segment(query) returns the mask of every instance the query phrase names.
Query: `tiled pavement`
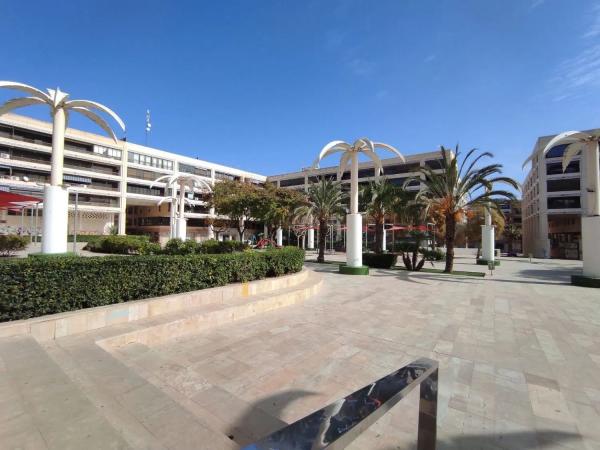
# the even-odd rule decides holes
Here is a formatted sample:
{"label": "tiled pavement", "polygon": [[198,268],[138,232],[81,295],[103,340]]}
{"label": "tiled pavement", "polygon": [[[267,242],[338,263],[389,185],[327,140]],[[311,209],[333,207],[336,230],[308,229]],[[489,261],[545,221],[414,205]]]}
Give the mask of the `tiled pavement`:
{"label": "tiled pavement", "polygon": [[[2,443],[31,443],[22,448],[65,448],[40,439],[46,425],[40,414],[25,416],[15,405],[27,412],[66,393],[76,404],[69,420],[93,424],[106,438],[105,443],[74,434],[73,449],[81,442],[90,442],[86,448],[179,448],[236,448],[218,437],[230,436],[241,445],[299,418],[422,355],[440,361],[438,444],[439,449],[600,449],[600,291],[567,285],[568,274],[581,266],[579,262],[504,260],[493,277],[475,278],[379,270],[366,277],[346,276],[330,273],[336,266],[310,265],[314,270],[322,271],[326,283],[319,294],[303,303],[150,347],[136,343],[114,349],[111,357],[93,343],[93,336],[65,338],[40,346],[34,342],[18,343],[40,360],[40,376],[32,376],[33,393],[25,398],[15,395],[14,387],[23,359],[11,356],[11,342],[0,342],[1,380],[10,380],[0,385],[0,436],[12,436],[12,441],[0,439],[0,448],[13,448]],[[352,444],[352,449],[409,449],[415,447],[418,391],[413,392]],[[471,259],[458,259],[457,269],[478,270]],[[162,427],[163,440],[152,441],[147,428]],[[194,439],[183,440],[181,421],[193,428]]]}

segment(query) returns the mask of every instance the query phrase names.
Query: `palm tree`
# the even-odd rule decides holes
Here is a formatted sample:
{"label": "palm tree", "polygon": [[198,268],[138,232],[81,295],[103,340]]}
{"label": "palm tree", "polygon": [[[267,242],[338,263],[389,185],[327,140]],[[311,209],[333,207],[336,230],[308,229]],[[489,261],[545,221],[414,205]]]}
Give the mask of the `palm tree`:
{"label": "palm tree", "polygon": [[87,100],[69,100],[69,95],[59,90],[47,89],[47,93],[25,84],[8,81],[0,81],[0,88],[17,90],[25,93],[30,96],[16,98],[6,101],[0,108],[0,116],[18,108],[40,104],[49,106],[53,122],[50,185],[44,188],[44,204],[42,253],[62,253],[67,251],[68,194],[63,186],[64,139],[70,111],[81,114],[94,122],[99,126],[118,144],[117,137],[108,123],[94,111],[98,111],[106,114],[113,118],[124,131],[125,125],[118,115],[106,106]]}
{"label": "palm tree", "polygon": [[326,242],[327,229],[329,221],[341,216],[345,211],[345,203],[346,199],[341,187],[340,183],[327,178],[321,178],[319,182],[311,184],[308,189],[308,200],[307,205],[298,207],[295,211],[295,216],[304,219],[312,218],[317,221],[319,226],[318,243],[318,262],[324,262]]}
{"label": "palm tree", "polygon": [[[171,237],[176,237],[185,241],[187,236],[186,221],[184,214],[185,204],[190,202],[185,197],[186,188],[193,192],[195,187],[199,187],[205,192],[212,193],[212,187],[209,182],[197,175],[182,173],[176,173],[174,174],[161,176],[154,180],[150,187],[151,189],[155,183],[164,182],[171,190],[171,197],[160,200],[157,204],[161,204],[164,201],[171,201],[171,216],[170,221],[171,233]],[[177,184],[179,187],[179,198],[178,200],[176,194]]]}
{"label": "palm tree", "polygon": [[363,188],[361,193],[362,201],[364,204],[367,215],[373,219],[375,223],[375,253],[383,253],[384,228],[386,215],[391,212],[398,197],[398,188],[389,182],[384,178],[370,183]]}
{"label": "palm tree", "polygon": [[498,208],[498,204],[491,200],[496,197],[516,198],[511,192],[492,188],[498,184],[505,184],[515,189],[519,189],[518,183],[509,177],[501,176],[502,170],[502,164],[491,164],[480,168],[476,167],[480,160],[486,157],[494,157],[490,152],[483,152],[476,155],[477,149],[471,149],[459,165],[460,152],[457,144],[454,155],[442,146],[440,150],[442,155],[442,164],[441,171],[427,167],[420,167],[420,172],[423,177],[420,181],[422,186],[416,197],[427,204],[427,209],[434,208],[443,214],[445,226],[446,260],[444,272],[449,273],[453,270],[456,225],[464,216],[466,209],[478,207]]}
{"label": "palm tree", "polygon": [[347,228],[347,266],[352,267],[362,267],[362,218],[358,211],[358,156],[361,153],[369,157],[375,163],[375,173],[376,179],[383,171],[383,167],[380,159],[376,152],[376,148],[383,148],[395,154],[404,162],[405,158],[398,150],[387,144],[379,142],[374,142],[367,138],[360,138],[352,144],[339,140],[333,141],[324,146],[313,164],[313,169],[318,168],[321,160],[327,156],[336,153],[342,153],[339,165],[338,180],[341,179],[343,172],[349,168],[351,173],[351,181],[350,212],[347,216],[346,220]]}

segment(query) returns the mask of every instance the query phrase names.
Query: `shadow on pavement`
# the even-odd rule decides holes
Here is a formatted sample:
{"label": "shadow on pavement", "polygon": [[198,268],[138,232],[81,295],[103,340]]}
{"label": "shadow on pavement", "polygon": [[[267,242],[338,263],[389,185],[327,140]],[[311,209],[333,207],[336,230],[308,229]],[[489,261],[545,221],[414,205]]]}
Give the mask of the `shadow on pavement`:
{"label": "shadow on pavement", "polygon": [[317,395],[317,393],[303,390],[288,390],[267,396],[253,403],[245,410],[243,414],[228,430],[227,436],[239,445],[244,446],[256,441],[288,425],[288,424],[279,419],[285,408],[298,399],[309,396]]}
{"label": "shadow on pavement", "polygon": [[[522,450],[552,448],[567,448],[560,445],[561,442],[577,440],[582,439],[579,434],[548,430],[541,430],[539,431],[506,433],[497,435],[483,434],[467,434],[458,436],[454,436],[446,439],[437,439],[436,450],[482,450],[517,449]],[[409,450],[404,446],[387,447],[381,450]],[[416,442],[415,445],[408,448],[416,448]]]}

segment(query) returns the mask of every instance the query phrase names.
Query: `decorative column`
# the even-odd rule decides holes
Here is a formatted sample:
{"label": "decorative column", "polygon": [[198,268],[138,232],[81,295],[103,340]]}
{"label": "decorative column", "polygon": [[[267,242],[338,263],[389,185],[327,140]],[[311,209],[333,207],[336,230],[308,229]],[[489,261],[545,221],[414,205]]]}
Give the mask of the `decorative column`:
{"label": "decorative column", "polygon": [[385,223],[384,226],[382,236],[382,251],[385,252],[387,251],[387,241],[386,243],[387,237],[387,232],[385,228]]}
{"label": "decorative column", "polygon": [[[214,239],[214,227],[212,223],[210,223],[208,229],[208,239]],[[215,215],[215,211],[214,207],[213,207],[209,209],[209,213],[212,219],[213,218],[214,220]]]}
{"label": "decorative column", "polygon": [[347,230],[347,247],[346,264],[348,268],[358,268],[362,267],[362,217],[358,212],[358,154],[354,151],[351,156],[351,184],[350,207],[350,213],[346,216]]}
{"label": "decorative column", "polygon": [[485,223],[482,227],[482,251],[481,264],[488,264],[489,261],[495,263],[495,253],[494,249],[495,239],[495,232],[494,228],[492,224],[491,214],[488,203],[485,212]]}
{"label": "decorative column", "polygon": [[279,226],[276,231],[276,243],[277,247],[282,247],[283,245],[283,231],[281,227]]}
{"label": "decorative column", "polygon": [[600,169],[599,164],[600,156],[597,142],[591,142],[583,152],[582,162],[585,164],[585,185],[587,192],[587,203],[588,217],[582,217],[581,221],[582,225],[583,261],[583,276],[593,280],[596,287],[600,286],[600,175]]}
{"label": "decorative column", "polygon": [[179,187],[180,190],[179,195],[179,214],[176,221],[176,237],[182,240],[186,241],[186,226],[187,228],[186,220],[184,216],[185,202],[185,183],[181,179]]}
{"label": "decorative column", "polygon": [[55,108],[53,116],[53,128],[50,185],[45,185],[44,190],[43,213],[43,228],[42,253],[63,253],[67,252],[68,215],[68,193],[63,184],[64,140],[66,124],[66,115],[63,108]]}
{"label": "decorative column", "polygon": [[315,248],[315,236],[314,227],[312,224],[312,220],[311,223],[310,227],[307,232],[307,249],[311,250]]}

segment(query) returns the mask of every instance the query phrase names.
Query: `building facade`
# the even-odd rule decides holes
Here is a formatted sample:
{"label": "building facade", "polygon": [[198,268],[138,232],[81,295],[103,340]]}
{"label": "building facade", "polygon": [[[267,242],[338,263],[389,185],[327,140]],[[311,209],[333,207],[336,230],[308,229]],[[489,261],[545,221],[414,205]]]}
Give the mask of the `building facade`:
{"label": "building facade", "polygon": [[[439,151],[414,154],[406,156],[405,163],[399,157],[381,159],[384,171],[383,176],[391,183],[400,187],[407,182],[406,189],[416,191],[420,190],[420,183],[413,179],[420,177],[419,168],[426,166],[436,169],[442,168],[442,156]],[[315,169],[307,168],[300,171],[267,177],[267,181],[278,184],[276,186],[302,190],[307,190],[310,183],[317,181],[320,177],[329,177],[338,180],[338,166]],[[361,186],[375,180],[375,170],[373,160],[359,163],[358,179]],[[341,177],[342,186],[350,186],[350,171],[345,171]]]}
{"label": "building facade", "polygon": [[[541,258],[582,259],[581,236],[581,217],[587,215],[586,175],[580,166],[580,156],[576,156],[563,172],[562,159],[566,145],[555,146],[546,155],[542,154],[544,148],[555,135],[538,138],[532,152],[531,167],[523,185],[523,201],[522,205],[523,223],[523,254]],[[590,133],[599,131],[591,129]]]}
{"label": "building facade", "polygon": [[[74,231],[74,213],[77,202],[77,228],[79,234],[107,234],[114,229],[120,233],[140,233],[149,234],[159,241],[167,240],[169,233],[169,204],[156,205],[165,195],[166,183],[152,183],[158,176],[181,172],[192,173],[207,179],[211,184],[225,179],[261,183],[266,181],[265,176],[125,141],[116,142],[103,136],[68,128],[65,137],[64,173],[63,182],[69,186],[69,235]],[[42,198],[43,184],[49,182],[50,169],[52,124],[14,114],[0,116],[0,189]],[[29,209],[25,211],[0,211],[0,232],[18,232],[35,234],[40,232],[42,210]],[[215,216],[208,209],[204,195],[198,192],[187,194],[192,206],[185,216],[188,220],[188,237],[201,240],[208,236],[208,219]],[[237,237],[237,232],[232,229],[228,233]]]}

